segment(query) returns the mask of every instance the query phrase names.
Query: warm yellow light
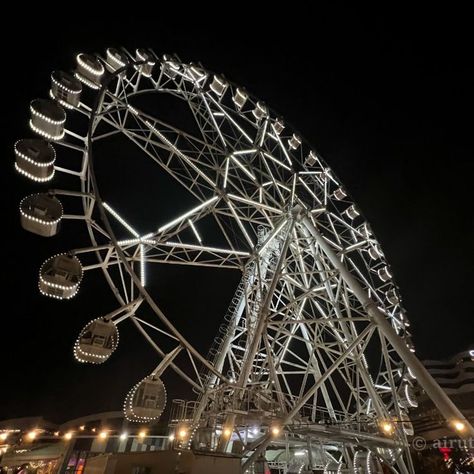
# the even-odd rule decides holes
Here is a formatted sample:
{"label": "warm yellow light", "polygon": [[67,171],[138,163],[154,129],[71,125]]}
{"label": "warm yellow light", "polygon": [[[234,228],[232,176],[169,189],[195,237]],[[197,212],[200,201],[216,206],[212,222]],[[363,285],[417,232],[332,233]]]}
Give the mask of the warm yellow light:
{"label": "warm yellow light", "polygon": [[233,431],[229,428],[225,428],[223,432],[224,436],[226,437],[230,437],[230,436],[232,432]]}
{"label": "warm yellow light", "polygon": [[179,430],[179,434],[178,432],[180,438],[183,439],[187,436],[187,430],[183,428]]}
{"label": "warm yellow light", "polygon": [[72,432],[68,432],[64,435],[64,439],[69,440],[71,440],[73,435],[73,433]]}
{"label": "warm yellow light", "polygon": [[0,435],[0,439],[1,441],[5,441],[7,439],[8,435],[8,433],[1,433]]}
{"label": "warm yellow light", "polygon": [[168,439],[170,442],[174,441],[175,437],[174,434],[170,434],[168,438]]}
{"label": "warm yellow light", "polygon": [[146,431],[143,430],[139,432],[138,435],[140,438],[144,438],[146,435],[147,434]]}
{"label": "warm yellow light", "polygon": [[95,433],[96,432],[96,428],[92,428],[92,430],[91,431]]}
{"label": "warm yellow light", "polygon": [[385,421],[381,423],[381,427],[383,432],[388,435],[392,434],[394,430],[394,426],[391,422]]}
{"label": "warm yellow light", "polygon": [[120,440],[122,440],[122,441],[127,439],[127,433],[122,433],[120,436]]}
{"label": "warm yellow light", "polygon": [[55,433],[54,431],[54,436],[58,437],[60,433],[58,432],[60,431],[56,431]]}
{"label": "warm yellow light", "polygon": [[465,430],[466,426],[464,422],[460,421],[455,421],[453,424],[454,427],[457,431],[462,432]]}
{"label": "warm yellow light", "polygon": [[277,436],[279,435],[281,430],[280,429],[278,426],[274,426],[271,428],[271,432],[273,436]]}
{"label": "warm yellow light", "polygon": [[85,425],[81,425],[79,428],[79,430],[84,431],[85,429]]}
{"label": "warm yellow light", "polygon": [[107,431],[101,431],[99,434],[99,438],[104,439],[106,439],[108,434]]}
{"label": "warm yellow light", "polygon": [[36,438],[37,434],[37,432],[35,431],[30,431],[27,435],[27,439],[31,441],[32,441]]}

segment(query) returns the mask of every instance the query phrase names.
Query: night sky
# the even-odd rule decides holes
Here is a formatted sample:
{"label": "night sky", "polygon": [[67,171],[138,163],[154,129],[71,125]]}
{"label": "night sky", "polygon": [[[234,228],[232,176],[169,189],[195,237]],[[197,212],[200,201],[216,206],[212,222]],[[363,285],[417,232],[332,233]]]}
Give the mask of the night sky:
{"label": "night sky", "polygon": [[[47,95],[51,70],[72,68],[77,52],[104,52],[108,46],[151,47],[159,54],[175,52],[184,60],[194,60],[240,84],[274,108],[308,140],[334,170],[359,205],[380,240],[402,294],[411,324],[418,355],[422,358],[446,357],[472,345],[473,244],[474,240],[472,182],[474,173],[472,137],[473,89],[472,37],[462,11],[398,12],[371,15],[357,10],[317,12],[303,23],[304,10],[272,22],[244,10],[234,24],[227,18],[204,25],[196,20],[192,29],[179,20],[179,12],[148,17],[145,12],[125,18],[109,17],[105,27],[99,18],[70,24],[45,15],[41,29],[32,19],[22,21],[24,44],[3,33],[4,59],[2,108],[3,184],[3,302],[0,353],[0,418],[39,415],[59,421],[94,412],[120,409],[127,390],[156,366],[154,355],[132,327],[121,333],[119,349],[104,366],[83,366],[73,359],[72,346],[83,324],[113,308],[113,298],[100,277],[86,280],[78,298],[62,303],[40,296],[36,283],[38,268],[49,255],[73,247],[83,234],[64,225],[64,232],[49,240],[27,234],[19,225],[18,204],[21,198],[40,189],[13,172],[13,143],[19,138],[32,136],[27,127],[29,100]],[[213,270],[204,272],[171,270],[158,300],[185,332],[194,333],[194,343],[205,352],[230,300],[238,275]],[[170,379],[168,387],[171,398],[189,394],[178,380]]]}

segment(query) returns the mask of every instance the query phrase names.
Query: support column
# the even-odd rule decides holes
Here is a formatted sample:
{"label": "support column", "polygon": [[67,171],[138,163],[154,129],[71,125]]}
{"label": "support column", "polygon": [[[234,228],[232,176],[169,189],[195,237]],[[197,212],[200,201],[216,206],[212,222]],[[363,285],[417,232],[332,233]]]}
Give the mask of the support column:
{"label": "support column", "polygon": [[[252,370],[254,360],[262,340],[262,335],[265,329],[273,294],[281,277],[282,266],[284,265],[286,255],[291,238],[292,230],[295,224],[295,220],[292,215],[288,220],[287,225],[286,235],[274,273],[264,300],[257,316],[258,320],[251,336],[251,340],[246,353],[239,377],[236,383],[236,388],[235,395],[238,399],[244,397],[244,390],[248,382],[248,379]],[[221,435],[217,447],[217,452],[225,452],[229,441],[228,437]],[[236,417],[236,414],[228,414],[226,418],[223,426],[233,430]],[[260,286],[263,283],[259,282]]]}
{"label": "support column", "polygon": [[363,306],[378,328],[394,348],[402,359],[404,363],[408,366],[417,379],[419,383],[436,406],[442,415],[451,426],[454,422],[459,421],[464,423],[465,429],[461,432],[457,432],[460,437],[474,437],[474,429],[468,421],[448,396],[441,388],[420,361],[408,348],[404,341],[396,332],[385,316],[378,308],[374,301],[371,300],[361,285],[346,267],[336,254],[334,250],[322,236],[318,230],[307,216],[302,216],[302,222],[306,227],[332,264],[340,273],[346,283]]}

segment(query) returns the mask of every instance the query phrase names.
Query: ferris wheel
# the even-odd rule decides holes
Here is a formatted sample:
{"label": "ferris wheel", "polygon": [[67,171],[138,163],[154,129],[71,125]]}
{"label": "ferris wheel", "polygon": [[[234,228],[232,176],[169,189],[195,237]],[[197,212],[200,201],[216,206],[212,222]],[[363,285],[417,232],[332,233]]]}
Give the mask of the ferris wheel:
{"label": "ferris wheel", "polygon": [[[211,73],[199,63],[184,63],[176,56],[159,56],[149,49],[128,50],[108,48],[105,55],[77,54],[74,73],[52,72],[50,98],[31,101],[30,129],[40,138],[24,138],[15,144],[16,170],[36,183],[67,182],[67,189],[51,188],[28,196],[20,202],[21,225],[28,231],[47,237],[56,235],[64,225],[85,225],[90,242],[47,259],[40,268],[39,291],[46,296],[59,299],[73,298],[90,271],[102,272],[117,302],[107,315],[100,315],[81,330],[73,349],[78,361],[95,364],[104,363],[118,347],[120,325],[132,323],[157,355],[156,367],[151,374],[141,374],[125,399],[124,412],[131,421],[144,422],[158,419],[166,408],[166,374],[172,369],[195,390],[195,401],[173,401],[171,423],[179,448],[198,448],[242,455],[247,470],[273,447],[274,460],[296,468],[319,464],[328,472],[382,472],[383,463],[400,473],[414,472],[407,441],[414,432],[407,411],[416,405],[414,382],[417,377],[427,391],[436,391],[415,356],[407,319],[392,272],[374,232],[341,182],[310,144],[267,105],[221,75]],[[208,353],[199,353],[193,340],[165,314],[153,289],[154,275],[164,264],[201,267],[238,272],[242,276]],[[165,176],[182,190],[182,201],[153,202],[153,189],[144,189],[139,174],[132,171],[143,164],[151,177]],[[122,199],[124,192],[149,218],[138,220],[128,201]],[[464,418],[455,408],[448,406],[449,420]],[[128,157],[116,164],[115,156],[122,145]],[[319,440],[317,453],[310,440]]]}

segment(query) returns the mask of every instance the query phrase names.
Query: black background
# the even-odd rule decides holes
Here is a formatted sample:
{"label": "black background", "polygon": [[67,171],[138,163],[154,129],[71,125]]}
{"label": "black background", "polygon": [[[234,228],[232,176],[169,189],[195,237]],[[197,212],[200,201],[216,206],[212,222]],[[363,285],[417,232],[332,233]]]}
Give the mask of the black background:
{"label": "black background", "polygon": [[[47,95],[52,69],[71,69],[77,52],[103,52],[108,46],[151,47],[158,53],[175,52],[184,60],[200,61],[212,71],[221,72],[272,106],[300,130],[335,171],[367,217],[380,240],[399,285],[412,326],[417,352],[421,358],[445,357],[468,348],[472,342],[473,232],[473,203],[472,90],[473,86],[472,39],[466,12],[450,10],[371,12],[342,8],[331,11],[280,13],[278,20],[256,14],[242,6],[228,5],[229,14],[216,8],[217,19],[205,23],[195,10],[115,15],[66,21],[67,15],[42,15],[22,20],[13,36],[3,31],[4,56],[2,113],[3,189],[2,301],[0,357],[0,418],[38,414],[57,420],[121,407],[126,390],[155,366],[156,358],[136,332],[128,330],[122,335],[119,350],[105,366],[83,366],[74,361],[71,346],[83,324],[111,308],[111,297],[98,277],[84,283],[80,296],[71,302],[56,302],[40,296],[36,286],[37,268],[50,254],[72,247],[68,240],[80,235],[70,230],[48,241],[25,233],[20,228],[17,211],[20,198],[38,188],[14,173],[13,142],[30,134],[27,127],[29,100]],[[211,340],[231,296],[235,275],[222,277],[217,271],[183,273],[177,269],[166,282],[165,291],[158,299],[203,351]],[[186,394],[178,380],[170,380],[170,397]]]}

